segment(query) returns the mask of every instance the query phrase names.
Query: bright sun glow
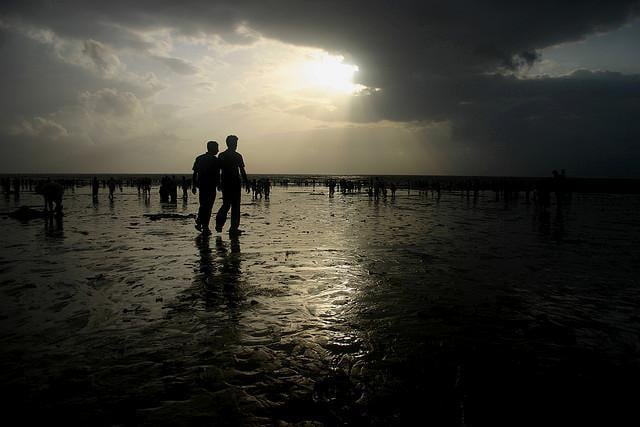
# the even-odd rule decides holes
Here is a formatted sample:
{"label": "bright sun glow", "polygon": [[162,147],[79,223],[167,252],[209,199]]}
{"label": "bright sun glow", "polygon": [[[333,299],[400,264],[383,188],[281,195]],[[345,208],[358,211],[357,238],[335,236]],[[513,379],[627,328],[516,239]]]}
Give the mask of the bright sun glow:
{"label": "bright sun glow", "polygon": [[303,63],[301,73],[303,82],[307,85],[314,87],[321,88],[330,91],[348,94],[354,93],[363,88],[363,86],[358,84],[353,83],[354,74],[358,71],[358,66],[343,63],[344,57],[340,56],[334,56],[324,53],[315,56],[311,59]]}

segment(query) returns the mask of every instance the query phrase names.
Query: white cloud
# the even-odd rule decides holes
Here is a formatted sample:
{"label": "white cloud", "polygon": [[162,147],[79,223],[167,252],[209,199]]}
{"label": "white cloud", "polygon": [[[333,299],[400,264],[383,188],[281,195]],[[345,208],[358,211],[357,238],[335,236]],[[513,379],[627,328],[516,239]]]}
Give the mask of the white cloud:
{"label": "white cloud", "polygon": [[88,113],[95,114],[94,113],[115,116],[135,116],[143,111],[142,104],[135,94],[110,88],[105,88],[94,92],[84,92],[80,94],[79,99],[80,103]]}
{"label": "white cloud", "polygon": [[107,78],[113,78],[124,71],[124,67],[119,58],[110,47],[94,40],[84,40],[82,52],[90,61],[90,66],[94,68],[95,71]]}

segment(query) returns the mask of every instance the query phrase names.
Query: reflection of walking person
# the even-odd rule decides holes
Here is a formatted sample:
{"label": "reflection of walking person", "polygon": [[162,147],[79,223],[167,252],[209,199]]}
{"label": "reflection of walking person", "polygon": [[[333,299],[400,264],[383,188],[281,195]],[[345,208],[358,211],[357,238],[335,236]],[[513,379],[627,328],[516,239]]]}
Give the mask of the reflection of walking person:
{"label": "reflection of walking person", "polygon": [[239,229],[240,219],[240,212],[241,192],[242,182],[247,183],[247,177],[244,162],[241,154],[236,151],[237,147],[238,137],[234,135],[229,135],[226,139],[227,149],[219,155],[220,168],[222,172],[221,179],[221,184],[223,203],[216,216],[216,231],[221,232],[226,220],[228,211],[231,209],[231,225],[229,231],[229,235],[239,235],[243,231]]}
{"label": "reflection of walking person", "polygon": [[195,160],[193,168],[193,184],[192,191],[195,195],[198,187],[200,189],[199,200],[199,209],[197,218],[195,228],[205,234],[210,234],[209,224],[213,206],[216,195],[216,191],[219,181],[220,170],[219,159],[215,156],[218,152],[218,143],[214,141],[207,141],[207,153],[200,155]]}

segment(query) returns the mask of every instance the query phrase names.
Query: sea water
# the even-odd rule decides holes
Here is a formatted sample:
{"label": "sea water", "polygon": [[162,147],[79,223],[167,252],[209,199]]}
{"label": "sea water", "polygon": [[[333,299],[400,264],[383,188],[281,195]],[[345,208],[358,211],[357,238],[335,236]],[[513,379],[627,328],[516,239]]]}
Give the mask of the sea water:
{"label": "sea water", "polygon": [[[437,194],[400,189],[394,198],[371,199],[364,193],[329,196],[326,187],[273,187],[270,200],[243,194],[241,227],[246,233],[234,240],[224,231],[204,238],[194,229],[197,195],[175,204],[159,203],[155,186],[149,201],[127,186],[110,201],[104,189],[94,202],[87,186],[64,193],[64,218],[24,222],[0,217],[0,332],[3,402],[25,420],[42,420],[91,425],[222,425],[342,425],[412,425],[416,419],[435,425],[524,425],[621,419],[632,413],[637,396],[625,390],[636,387],[640,374],[640,196],[578,193],[546,210],[521,198],[507,203],[483,192],[475,199],[457,191]],[[41,197],[25,191],[19,198],[0,199],[0,212],[9,212],[22,205],[42,206]],[[154,220],[144,214],[179,214]]]}

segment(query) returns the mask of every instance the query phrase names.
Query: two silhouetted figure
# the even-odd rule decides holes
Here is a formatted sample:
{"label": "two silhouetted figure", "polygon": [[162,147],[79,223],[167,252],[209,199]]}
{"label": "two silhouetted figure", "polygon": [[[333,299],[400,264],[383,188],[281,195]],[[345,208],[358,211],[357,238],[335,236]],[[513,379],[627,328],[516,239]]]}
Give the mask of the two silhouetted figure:
{"label": "two silhouetted figure", "polygon": [[230,134],[226,139],[227,149],[217,157],[218,143],[210,140],[207,144],[207,153],[196,157],[193,168],[193,190],[194,195],[199,187],[200,191],[199,201],[200,205],[195,228],[207,235],[211,233],[209,226],[212,209],[216,195],[216,187],[222,191],[223,203],[216,215],[215,228],[217,232],[221,232],[226,221],[229,210],[231,210],[231,225],[228,232],[232,236],[237,236],[243,232],[239,229],[240,219],[240,208],[242,184],[248,182],[242,155],[236,151],[237,147],[238,137]]}
{"label": "two silhouetted figure", "polygon": [[37,184],[35,190],[36,194],[41,194],[44,198],[44,212],[54,213],[58,216],[62,216],[62,199],[64,191],[64,188],[61,184],[49,180]]}
{"label": "two silhouetted figure", "polygon": [[177,203],[177,182],[175,176],[170,177],[168,176],[162,176],[159,192],[161,202],[166,203]]}

